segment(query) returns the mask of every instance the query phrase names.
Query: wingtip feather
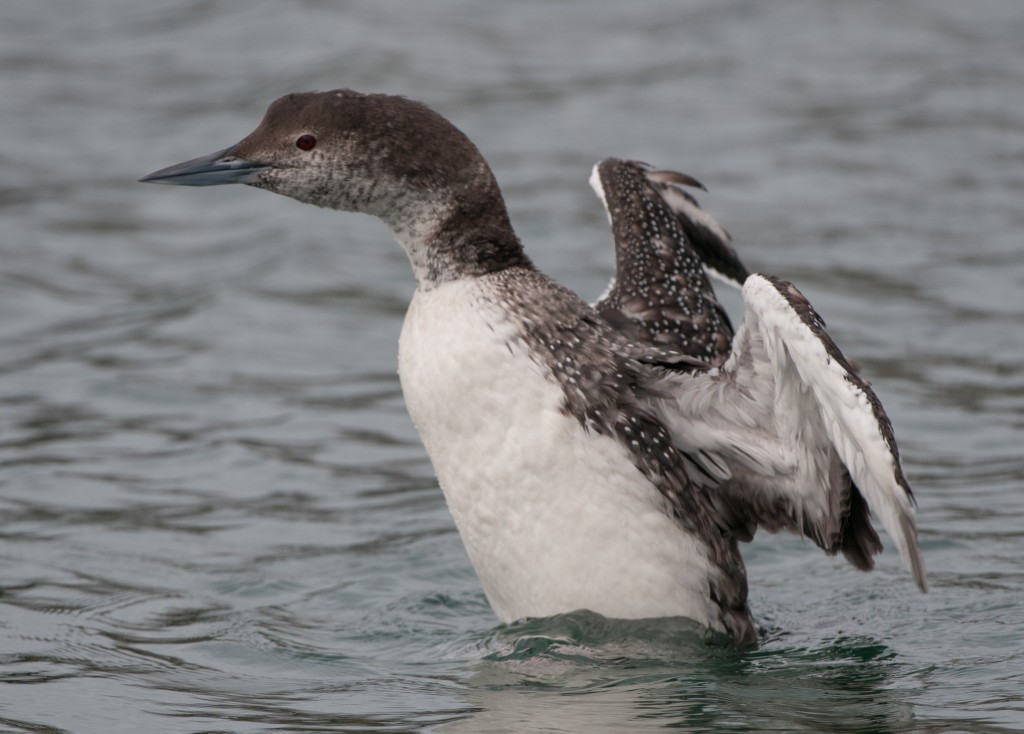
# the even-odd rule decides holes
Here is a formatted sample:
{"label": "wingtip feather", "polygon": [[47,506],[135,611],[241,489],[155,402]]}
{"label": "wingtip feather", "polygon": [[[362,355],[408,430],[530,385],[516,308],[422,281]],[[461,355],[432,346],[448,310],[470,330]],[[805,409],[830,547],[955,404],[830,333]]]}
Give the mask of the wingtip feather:
{"label": "wingtip feather", "polygon": [[911,513],[907,512],[901,517],[900,528],[905,538],[901,548],[901,555],[916,584],[922,593],[927,593],[928,587],[924,562],[918,545],[916,524]]}

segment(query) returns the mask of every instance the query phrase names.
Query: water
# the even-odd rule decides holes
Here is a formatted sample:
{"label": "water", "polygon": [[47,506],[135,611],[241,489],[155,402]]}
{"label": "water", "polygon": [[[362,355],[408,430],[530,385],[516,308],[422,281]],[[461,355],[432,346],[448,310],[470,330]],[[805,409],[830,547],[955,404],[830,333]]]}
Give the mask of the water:
{"label": "water", "polygon": [[[1022,237],[1024,226],[1024,6],[1014,1],[878,3],[470,3],[202,3],[53,0],[0,7],[0,248],[0,730],[13,732],[522,731],[1002,731],[1024,729],[1024,376]],[[401,400],[394,347],[412,284],[405,257],[379,222],[325,212],[240,187],[199,191],[139,186],[134,179],[156,168],[229,145],[254,127],[267,103],[284,92],[339,86],[406,94],[429,102],[466,130],[493,163],[528,251],[542,268],[591,299],[603,289],[613,261],[604,216],[585,179],[597,158],[620,154],[687,171],[710,186],[701,201],[731,230],[748,265],[795,280],[820,310],[843,348],[862,363],[893,419],[914,488],[932,590],[921,597],[890,550],[867,576],[791,537],[761,537],[745,550],[762,641],[754,652],[707,644],[684,622],[622,625],[585,614],[500,627],[482,597]]]}

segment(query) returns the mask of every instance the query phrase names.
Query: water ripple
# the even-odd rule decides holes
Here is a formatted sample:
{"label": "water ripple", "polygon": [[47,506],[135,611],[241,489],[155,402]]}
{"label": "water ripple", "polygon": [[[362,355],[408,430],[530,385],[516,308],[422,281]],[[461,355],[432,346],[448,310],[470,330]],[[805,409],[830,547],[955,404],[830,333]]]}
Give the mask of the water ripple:
{"label": "water ripple", "polygon": [[[1024,493],[1021,269],[1024,15],[1013,0],[820,5],[647,1],[642,7],[608,4],[366,4],[189,4],[62,0],[0,7],[0,75],[5,83],[0,168],[0,567],[0,728],[12,731],[544,731],[635,732],[651,730],[993,732],[1021,728]],[[287,91],[346,85],[425,98],[465,129],[492,161],[529,254],[545,270],[590,298],[603,290],[614,259],[604,217],[584,179],[598,157],[624,155],[686,170],[710,185],[701,202],[728,226],[751,267],[796,280],[879,391],[893,420],[915,495],[932,592],[918,596],[889,550],[867,577],[789,537],[761,537],[744,549],[761,639],[757,650],[738,650],[681,620],[622,623],[583,613],[497,626],[466,557],[401,397],[394,349],[412,286],[405,257],[378,222],[324,212],[247,190],[157,191],[134,184],[146,171],[230,144],[249,132],[268,100]]]}

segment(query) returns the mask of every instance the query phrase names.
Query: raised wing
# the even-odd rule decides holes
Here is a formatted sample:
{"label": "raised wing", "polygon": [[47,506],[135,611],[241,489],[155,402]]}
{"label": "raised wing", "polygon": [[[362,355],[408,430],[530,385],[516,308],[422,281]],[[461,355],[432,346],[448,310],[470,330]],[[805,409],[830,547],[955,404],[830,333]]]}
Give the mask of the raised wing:
{"label": "raised wing", "polygon": [[681,186],[704,188],[698,181],[681,173],[653,169],[650,165],[609,157],[595,166],[590,183],[605,205],[612,228],[616,251],[616,272],[607,290],[594,305],[602,317],[633,341],[662,350],[672,350],[717,366],[729,355],[733,329],[725,310],[717,301],[706,272],[739,287],[749,274],[732,248],[729,235]]}
{"label": "raised wing", "polygon": [[921,590],[926,590],[925,570],[918,546],[911,491],[902,470],[891,425],[876,395],[827,334],[823,321],[794,285],[772,277],[754,273],[744,283],[745,320],[737,332],[729,359],[718,369],[692,374],[666,372],[659,386],[673,396],[657,408],[678,446],[686,455],[691,479],[716,499],[723,527],[741,539],[750,539],[758,526],[773,531],[784,528],[808,536],[830,554],[842,552],[855,567],[869,571],[882,544],[871,525],[872,516],[880,521],[895,542],[904,561]]}

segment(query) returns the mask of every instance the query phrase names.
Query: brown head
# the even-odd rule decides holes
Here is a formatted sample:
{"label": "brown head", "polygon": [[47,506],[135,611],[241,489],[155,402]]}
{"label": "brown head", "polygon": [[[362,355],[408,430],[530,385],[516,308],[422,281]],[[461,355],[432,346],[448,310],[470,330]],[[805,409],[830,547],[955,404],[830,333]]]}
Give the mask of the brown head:
{"label": "brown head", "polygon": [[434,282],[528,263],[511,228],[502,197],[490,169],[474,144],[456,127],[425,105],[402,97],[341,90],[289,94],[272,103],[259,126],[235,146],[149,174],[141,181],[196,186],[242,183],[323,207],[371,214],[385,221],[405,248],[420,282]]}

